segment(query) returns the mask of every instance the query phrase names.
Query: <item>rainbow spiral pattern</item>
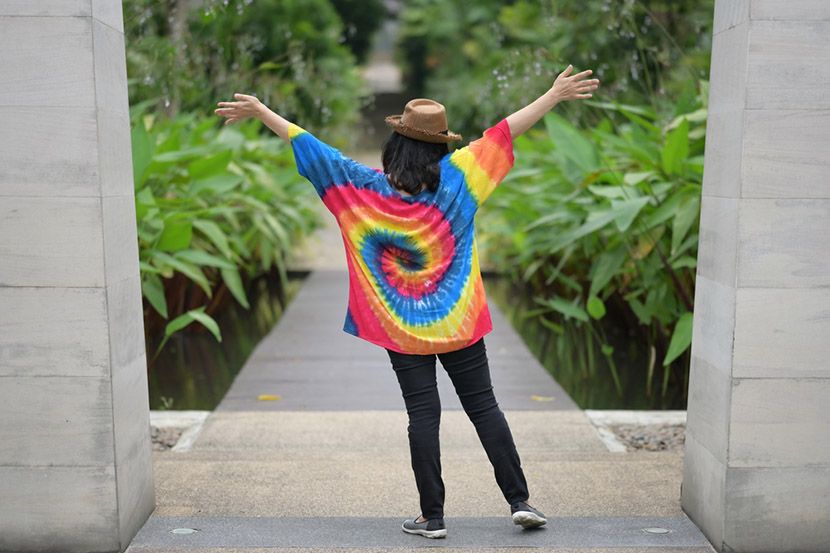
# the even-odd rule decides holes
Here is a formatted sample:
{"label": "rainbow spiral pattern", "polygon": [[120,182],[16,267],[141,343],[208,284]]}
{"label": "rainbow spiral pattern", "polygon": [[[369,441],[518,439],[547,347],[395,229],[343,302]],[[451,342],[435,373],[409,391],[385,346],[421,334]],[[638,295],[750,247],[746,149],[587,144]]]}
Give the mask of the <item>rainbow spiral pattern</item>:
{"label": "rainbow spiral pattern", "polygon": [[310,181],[328,209],[336,218],[342,232],[349,272],[349,301],[344,331],[391,350],[403,353],[426,354],[453,351],[474,343],[493,328],[479,268],[473,220],[478,208],[513,166],[512,142],[507,122],[503,120],[470,145],[447,155],[441,162],[441,181],[436,193],[426,190],[415,196],[403,196],[393,189],[382,173],[351,160],[296,125],[290,125],[290,137],[299,173]]}

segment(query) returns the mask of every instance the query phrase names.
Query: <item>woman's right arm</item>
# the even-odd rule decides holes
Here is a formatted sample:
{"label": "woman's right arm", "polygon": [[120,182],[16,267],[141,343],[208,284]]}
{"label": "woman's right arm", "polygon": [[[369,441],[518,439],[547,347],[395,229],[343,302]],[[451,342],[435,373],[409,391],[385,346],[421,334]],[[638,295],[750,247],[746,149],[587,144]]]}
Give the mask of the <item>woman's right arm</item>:
{"label": "woman's right arm", "polygon": [[593,97],[590,91],[598,89],[599,79],[582,80],[591,75],[593,71],[587,70],[571,76],[574,67],[570,64],[556,79],[552,87],[544,94],[530,104],[510,115],[506,118],[510,129],[510,136],[514,139],[523,134],[557,104],[562,101],[576,99],[585,99]]}

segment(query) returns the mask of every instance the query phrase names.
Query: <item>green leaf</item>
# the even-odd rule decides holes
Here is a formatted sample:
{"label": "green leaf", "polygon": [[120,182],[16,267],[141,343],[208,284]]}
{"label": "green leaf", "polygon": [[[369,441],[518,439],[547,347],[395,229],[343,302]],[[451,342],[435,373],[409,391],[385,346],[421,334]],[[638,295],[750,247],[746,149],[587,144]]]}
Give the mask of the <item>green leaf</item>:
{"label": "green leaf", "polygon": [[191,178],[196,179],[205,179],[216,175],[225,172],[232,157],[233,151],[229,149],[220,152],[214,155],[195,160],[188,165],[187,169]]}
{"label": "green leaf", "polygon": [[601,350],[603,354],[609,356],[613,354],[614,350],[615,349],[611,346],[606,344],[601,345]]}
{"label": "green leaf", "polygon": [[168,318],[167,304],[161,279],[155,274],[146,274],[142,286],[142,292],[152,306],[164,319]]}
{"label": "green leaf", "polygon": [[156,205],[155,199],[150,188],[148,187],[143,187],[135,194],[136,206],[136,220],[141,221],[147,216],[150,211],[150,207]]}
{"label": "green leaf", "polygon": [[249,309],[250,305],[247,299],[239,272],[237,268],[229,269],[224,268],[220,270],[223,280],[232,294],[241,305],[247,309]]}
{"label": "green leaf", "polygon": [[539,317],[539,321],[542,325],[560,335],[562,335],[565,333],[565,329],[560,325],[557,324],[543,316]]}
{"label": "green leaf", "polygon": [[598,320],[602,318],[606,313],[606,309],[604,304],[600,298],[593,296],[588,299],[587,305],[587,310],[590,316]]}
{"label": "green leaf", "polygon": [[138,120],[131,131],[132,158],[135,188],[140,187],[146,179],[146,171],[152,160],[155,146],[153,139],[147,131],[142,120]]}
{"label": "green leaf", "polygon": [[679,319],[676,324],[663,364],[665,366],[684,353],[691,343],[693,327],[693,313],[687,311]]}
{"label": "green leaf", "polygon": [[208,297],[212,297],[212,290],[209,282],[199,267],[190,263],[178,259],[164,252],[154,250],[149,253],[160,263],[165,264],[188,277],[191,280],[195,282],[204,290]]}
{"label": "green leaf", "polygon": [[584,322],[588,322],[589,318],[585,310],[578,306],[560,297],[554,297],[544,300],[544,304],[561,313],[567,317],[576,319]]}
{"label": "green leaf", "polygon": [[627,258],[627,249],[624,242],[612,250],[604,252],[597,257],[589,273],[591,280],[591,284],[589,292],[589,296],[597,295],[605,286],[616,275],[623,263]]}
{"label": "green leaf", "polygon": [[599,168],[599,159],[594,144],[582,132],[556,113],[548,112],[544,118],[548,133],[555,146],[557,151],[573,162],[584,172],[593,172]]}
{"label": "green leaf", "polygon": [[650,197],[641,197],[628,200],[612,200],[612,211],[613,209],[616,224],[620,232],[625,232],[630,226],[637,215],[650,200]]}
{"label": "green leaf", "polygon": [[222,341],[221,333],[217,323],[212,317],[204,313],[204,307],[197,309],[189,312],[194,319],[203,325],[212,332],[218,342]]}
{"label": "green leaf", "polygon": [[207,237],[226,258],[233,258],[233,254],[229,244],[228,237],[217,224],[212,221],[201,219],[193,220],[193,226]]}
{"label": "green leaf", "polygon": [[237,187],[240,183],[244,181],[244,176],[240,175],[227,174],[215,175],[215,176],[199,180],[192,181],[188,189],[188,193],[192,195],[198,195],[206,191],[215,194],[222,194],[230,191]]}
{"label": "green leaf", "polygon": [[177,163],[189,159],[202,157],[211,152],[215,147],[212,145],[205,145],[187,148],[161,153],[154,154],[153,160],[154,162],[163,163]]}
{"label": "green leaf", "polygon": [[674,129],[668,133],[666,142],[661,152],[662,166],[666,174],[671,175],[677,173],[689,152],[689,124],[688,120],[684,118],[682,122]]}
{"label": "green leaf", "polygon": [[[624,198],[628,198],[634,195],[638,195],[638,193],[631,190],[627,190],[620,186],[613,186],[590,185],[586,188],[594,195],[611,199]],[[563,213],[562,215],[567,215]]]}
{"label": "green leaf", "polygon": [[652,171],[644,171],[642,172],[627,172],[623,178],[624,184],[629,185],[636,185],[646,180],[656,174]]}
{"label": "green leaf", "polygon": [[643,325],[649,325],[651,322],[652,314],[650,310],[645,307],[642,302],[635,298],[629,298],[628,301],[629,305],[634,313]]}
{"label": "green leaf", "polygon": [[156,245],[157,249],[163,251],[173,251],[185,249],[189,247],[192,237],[192,222],[189,220],[171,217],[169,217],[165,222],[163,231]]}
{"label": "green leaf", "polygon": [[700,197],[689,197],[681,206],[678,210],[673,220],[672,229],[672,237],[671,254],[673,255],[676,251],[700,212]]}
{"label": "green leaf", "polygon": [[175,252],[174,257],[178,259],[192,263],[201,266],[207,266],[228,269],[235,269],[236,265],[232,262],[226,259],[209,253],[202,250],[190,249]]}

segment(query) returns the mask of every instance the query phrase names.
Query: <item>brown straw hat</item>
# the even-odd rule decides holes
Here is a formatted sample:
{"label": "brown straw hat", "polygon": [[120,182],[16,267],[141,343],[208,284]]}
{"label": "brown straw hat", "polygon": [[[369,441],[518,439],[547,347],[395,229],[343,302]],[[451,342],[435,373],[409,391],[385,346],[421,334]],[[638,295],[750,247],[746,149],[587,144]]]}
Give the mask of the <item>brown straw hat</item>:
{"label": "brown straw hat", "polygon": [[445,143],[462,139],[461,135],[449,131],[447,123],[445,109],[442,104],[428,99],[414,99],[406,103],[403,115],[393,115],[386,117],[385,121],[399,134],[418,140],[433,143]]}

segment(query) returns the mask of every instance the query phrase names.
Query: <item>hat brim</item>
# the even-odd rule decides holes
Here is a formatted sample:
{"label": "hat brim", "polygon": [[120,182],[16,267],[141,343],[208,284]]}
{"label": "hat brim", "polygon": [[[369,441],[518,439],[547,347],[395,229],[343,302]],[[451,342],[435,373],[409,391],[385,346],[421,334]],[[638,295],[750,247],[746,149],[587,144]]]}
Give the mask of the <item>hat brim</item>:
{"label": "hat brim", "polygon": [[405,125],[401,121],[403,115],[393,115],[386,117],[385,122],[396,132],[407,137],[431,143],[446,143],[454,141],[461,140],[462,136],[451,131],[447,131],[447,134],[432,132]]}

